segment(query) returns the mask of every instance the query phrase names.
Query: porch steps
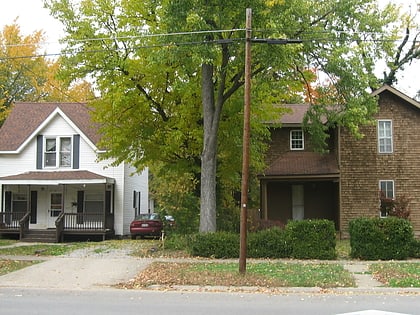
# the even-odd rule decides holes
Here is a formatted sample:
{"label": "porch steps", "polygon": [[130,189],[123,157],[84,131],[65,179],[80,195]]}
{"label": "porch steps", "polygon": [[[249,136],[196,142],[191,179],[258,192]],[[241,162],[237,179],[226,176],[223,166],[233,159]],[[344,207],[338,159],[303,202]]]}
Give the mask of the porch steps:
{"label": "porch steps", "polygon": [[22,237],[21,241],[26,242],[32,242],[51,243],[55,243],[57,242],[56,237],[56,230],[37,230],[31,229],[25,233],[23,239]]}

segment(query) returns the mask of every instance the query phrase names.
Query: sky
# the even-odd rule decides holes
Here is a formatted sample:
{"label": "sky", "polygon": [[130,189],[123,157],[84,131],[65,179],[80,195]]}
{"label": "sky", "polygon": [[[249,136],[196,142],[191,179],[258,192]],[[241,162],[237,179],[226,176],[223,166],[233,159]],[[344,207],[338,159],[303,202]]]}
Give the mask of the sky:
{"label": "sky", "polygon": [[[43,0],[1,0],[0,19],[0,29],[3,29],[4,25],[12,24],[17,17],[17,24],[20,25],[22,34],[27,36],[37,30],[43,30],[45,37],[45,50],[50,54],[59,53],[60,47],[58,40],[64,35],[62,25],[52,17],[47,9],[43,8]],[[420,62],[418,61],[405,69],[404,73],[400,73],[398,78],[399,82],[396,87],[409,96],[414,97],[416,92],[420,90],[420,83],[416,76],[420,69]],[[398,4],[402,4],[406,10],[416,10],[420,0],[377,0],[382,4],[387,3],[391,1]],[[418,21],[420,24],[420,11],[418,14]],[[379,68],[377,73],[383,73]]]}

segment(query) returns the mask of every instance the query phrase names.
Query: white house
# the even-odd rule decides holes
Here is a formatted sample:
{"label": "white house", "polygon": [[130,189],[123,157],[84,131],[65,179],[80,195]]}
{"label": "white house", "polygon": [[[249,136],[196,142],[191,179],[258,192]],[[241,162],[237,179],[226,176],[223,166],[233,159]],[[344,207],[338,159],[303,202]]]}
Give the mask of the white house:
{"label": "white house", "polygon": [[129,224],[138,212],[148,212],[148,173],[147,169],[140,174],[136,173],[134,168],[124,163],[113,167],[109,160],[101,161],[98,157],[103,151],[97,146],[100,139],[97,124],[92,123],[89,109],[86,104],[78,103],[16,103],[0,130],[0,234],[11,233],[19,234],[21,239],[35,239],[41,236],[42,232],[49,232],[56,241],[60,241],[67,235],[75,234],[88,235],[112,235],[121,236],[129,234]]}

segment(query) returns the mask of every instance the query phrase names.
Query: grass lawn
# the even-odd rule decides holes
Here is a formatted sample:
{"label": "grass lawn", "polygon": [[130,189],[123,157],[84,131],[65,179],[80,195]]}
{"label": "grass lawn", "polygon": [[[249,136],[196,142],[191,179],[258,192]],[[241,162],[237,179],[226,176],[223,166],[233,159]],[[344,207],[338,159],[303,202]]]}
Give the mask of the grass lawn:
{"label": "grass lawn", "polygon": [[57,244],[59,245],[51,244],[40,244],[28,245],[6,248],[0,248],[0,255],[23,256],[33,255],[42,256],[57,256],[65,254],[70,252],[80,247],[86,246],[82,244],[84,243],[79,243],[82,245],[76,245],[72,244]]}
{"label": "grass lawn", "polygon": [[6,246],[15,244],[19,241],[16,240],[2,239],[1,239],[0,240],[0,246]]}
{"label": "grass lawn", "polygon": [[0,260],[0,276],[17,270],[27,267],[36,263],[38,263],[38,261],[24,261],[6,260]]}
{"label": "grass lawn", "polygon": [[400,262],[389,262],[387,263],[375,263],[370,266],[370,270],[376,279],[380,281],[389,287],[413,287],[420,288],[420,263]]}

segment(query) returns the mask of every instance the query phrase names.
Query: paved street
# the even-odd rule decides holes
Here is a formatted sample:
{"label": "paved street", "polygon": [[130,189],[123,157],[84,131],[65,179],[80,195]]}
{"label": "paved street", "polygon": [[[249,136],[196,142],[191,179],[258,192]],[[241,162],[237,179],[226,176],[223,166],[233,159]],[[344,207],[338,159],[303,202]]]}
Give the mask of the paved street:
{"label": "paved street", "polygon": [[160,291],[128,290],[66,290],[44,289],[0,288],[1,315],[24,314],[65,315],[76,314],[80,315],[127,314],[158,315],[166,314],[175,315],[201,314],[205,315],[224,314],[253,315],[257,314],[276,315],[282,314],[287,315],[329,315],[366,310],[376,310],[409,314],[419,314],[419,296],[405,295],[338,294],[312,294],[308,293],[290,294],[265,294],[233,293],[217,292],[219,293]]}

